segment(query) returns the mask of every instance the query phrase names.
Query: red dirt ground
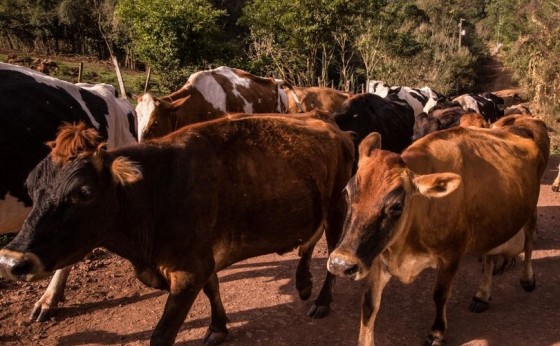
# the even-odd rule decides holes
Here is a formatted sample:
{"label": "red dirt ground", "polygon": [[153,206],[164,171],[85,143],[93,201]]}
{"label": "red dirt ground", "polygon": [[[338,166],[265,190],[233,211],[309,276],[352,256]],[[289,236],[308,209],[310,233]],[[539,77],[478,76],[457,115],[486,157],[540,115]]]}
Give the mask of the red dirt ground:
{"label": "red dirt ground", "polygon": [[[29,322],[28,317],[34,304],[46,287],[47,283],[16,283],[0,280],[0,345],[146,345],[163,309],[166,293],[145,287],[134,278],[130,263],[103,250],[96,250],[91,258],[75,265],[69,279],[65,302],[56,311],[54,316],[45,323]],[[481,278],[481,263],[475,258],[466,258],[455,281],[448,307],[447,345],[493,346],[498,345],[560,345],[560,283],[560,193],[552,193],[550,185],[556,175],[560,155],[551,156],[549,167],[543,179],[538,211],[537,249],[534,253],[534,267],[537,284],[536,290],[528,294],[519,285],[521,258],[514,268],[494,279],[493,296],[487,312],[475,314],[468,311],[468,306]],[[269,255],[247,260],[219,273],[223,301],[231,321],[226,345],[355,345],[358,337],[362,283],[337,278],[331,314],[321,320],[313,320],[305,316],[313,301],[303,302],[299,300],[294,281],[297,255],[293,252],[283,256]],[[434,309],[431,290],[434,280],[434,270],[427,270],[412,284],[406,286],[393,279],[386,288],[376,326],[377,345],[420,345],[433,320]],[[177,337],[177,345],[188,346],[200,345],[209,322],[209,304],[202,293],[195,303]],[[320,241],[311,264],[315,285],[314,297],[326,271],[326,243]]]}

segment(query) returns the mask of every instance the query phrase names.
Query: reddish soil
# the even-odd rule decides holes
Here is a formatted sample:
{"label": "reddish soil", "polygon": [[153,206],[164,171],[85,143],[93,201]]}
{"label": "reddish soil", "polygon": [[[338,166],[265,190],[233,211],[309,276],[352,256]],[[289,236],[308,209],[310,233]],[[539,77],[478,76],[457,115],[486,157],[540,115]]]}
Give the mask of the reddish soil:
{"label": "reddish soil", "polygon": [[[56,310],[53,317],[44,324],[27,320],[34,304],[46,287],[47,283],[17,283],[0,280],[0,345],[146,345],[163,309],[167,293],[145,287],[134,278],[128,262],[104,250],[96,250],[91,258],[75,265],[69,279],[65,302]],[[552,193],[550,185],[556,175],[560,155],[551,156],[549,167],[543,179],[538,211],[537,249],[534,253],[534,265],[537,287],[532,293],[525,292],[519,284],[521,257],[514,268],[494,278],[493,295],[488,311],[478,314],[468,312],[468,306],[481,278],[481,263],[475,258],[465,258],[454,284],[448,307],[447,345],[560,345],[560,277],[558,273],[560,266],[560,193]],[[223,301],[231,321],[226,345],[356,345],[359,327],[361,293],[364,283],[337,279],[331,313],[323,320],[313,320],[305,316],[313,301],[300,302],[294,280],[298,254],[294,252],[283,256],[268,255],[241,262],[219,273]],[[386,288],[376,326],[377,345],[420,345],[433,320],[434,308],[431,290],[434,280],[434,270],[427,270],[412,284],[407,286],[393,279]],[[193,306],[177,338],[177,345],[199,345],[209,323],[209,304],[202,293]],[[312,265],[316,287],[320,286],[325,274],[326,245],[322,240],[316,250]]]}

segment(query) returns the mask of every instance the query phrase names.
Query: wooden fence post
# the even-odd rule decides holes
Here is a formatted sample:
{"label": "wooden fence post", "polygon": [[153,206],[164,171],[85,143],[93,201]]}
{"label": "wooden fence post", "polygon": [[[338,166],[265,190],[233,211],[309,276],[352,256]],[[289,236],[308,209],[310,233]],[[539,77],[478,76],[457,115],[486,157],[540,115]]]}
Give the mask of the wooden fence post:
{"label": "wooden fence post", "polygon": [[121,72],[116,57],[112,55],[111,58],[115,68],[121,93],[120,98],[126,99],[127,98],[126,91],[124,85],[124,81],[123,81]]}
{"label": "wooden fence post", "polygon": [[79,67],[78,73],[78,77],[77,82],[80,83],[82,82],[83,70],[83,62],[80,62]]}
{"label": "wooden fence post", "polygon": [[144,88],[144,92],[145,94],[148,90],[149,85],[151,77],[151,67],[148,67],[147,76]]}

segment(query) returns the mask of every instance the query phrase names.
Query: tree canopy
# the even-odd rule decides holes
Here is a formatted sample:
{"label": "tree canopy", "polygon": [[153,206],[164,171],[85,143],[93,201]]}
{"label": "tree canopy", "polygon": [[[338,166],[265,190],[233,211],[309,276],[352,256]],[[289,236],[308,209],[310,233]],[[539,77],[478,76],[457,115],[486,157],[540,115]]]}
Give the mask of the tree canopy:
{"label": "tree canopy", "polygon": [[[383,80],[390,84],[416,86],[428,85],[443,93],[453,94],[483,88],[484,59],[497,52],[515,72],[516,80],[543,102],[550,102],[559,109],[560,73],[557,67],[560,57],[559,28],[560,5],[558,1],[522,0],[416,0],[275,0],[0,0],[0,46],[5,49],[53,54],[80,54],[105,59],[113,52],[124,65],[133,68],[150,67],[158,73],[164,90],[172,90],[183,84],[188,74],[196,70],[223,65],[238,67],[260,75],[275,75],[289,80],[298,85],[322,85],[359,92],[367,79]],[[459,37],[459,22],[466,35]]]}

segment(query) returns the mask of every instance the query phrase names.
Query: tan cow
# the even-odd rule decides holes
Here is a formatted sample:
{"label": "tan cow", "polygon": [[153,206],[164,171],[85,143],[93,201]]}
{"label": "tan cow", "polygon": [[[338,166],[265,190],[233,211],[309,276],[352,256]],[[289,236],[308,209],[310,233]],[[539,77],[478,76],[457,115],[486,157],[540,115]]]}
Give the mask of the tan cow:
{"label": "tan cow", "polygon": [[186,84],[180,89],[171,94],[161,98],[156,98],[147,93],[139,97],[136,109],[138,120],[138,135],[140,141],[150,138],[160,137],[186,125],[221,117],[228,113],[287,113],[288,98],[283,88],[286,82],[270,78],[264,78],[253,75],[243,70],[223,66],[215,69],[196,72],[190,76]]}
{"label": "tan cow", "polygon": [[326,87],[293,87],[293,89],[285,88],[285,91],[288,96],[288,113],[308,112],[314,110],[321,110],[333,113],[339,110],[343,102],[349,98],[354,94]]}
{"label": "tan cow", "polygon": [[529,292],[535,288],[535,282],[531,264],[540,181],[548,160],[548,151],[535,138],[547,139],[546,127],[542,121],[527,118],[522,120],[523,124],[510,124],[497,129],[485,129],[457,127],[431,134],[414,143],[400,155],[379,149],[380,141],[378,134],[372,134],[362,141],[360,147],[358,171],[346,187],[348,210],[341,242],[329,258],[328,269],[334,274],[356,280],[367,279],[369,284],[363,296],[359,345],[374,345],[374,322],[380,306],[382,292],[389,279],[394,276],[404,283],[410,283],[427,267],[437,268],[437,277],[433,295],[436,307],[436,316],[425,344],[441,346],[447,328],[446,307],[452,282],[464,255],[500,254],[501,246],[523,230],[525,259],[521,279],[522,287]]}
{"label": "tan cow", "polygon": [[471,127],[486,128],[490,127],[490,126],[486,120],[481,114],[477,113],[469,113],[462,115],[459,119],[459,126],[464,127]]}

